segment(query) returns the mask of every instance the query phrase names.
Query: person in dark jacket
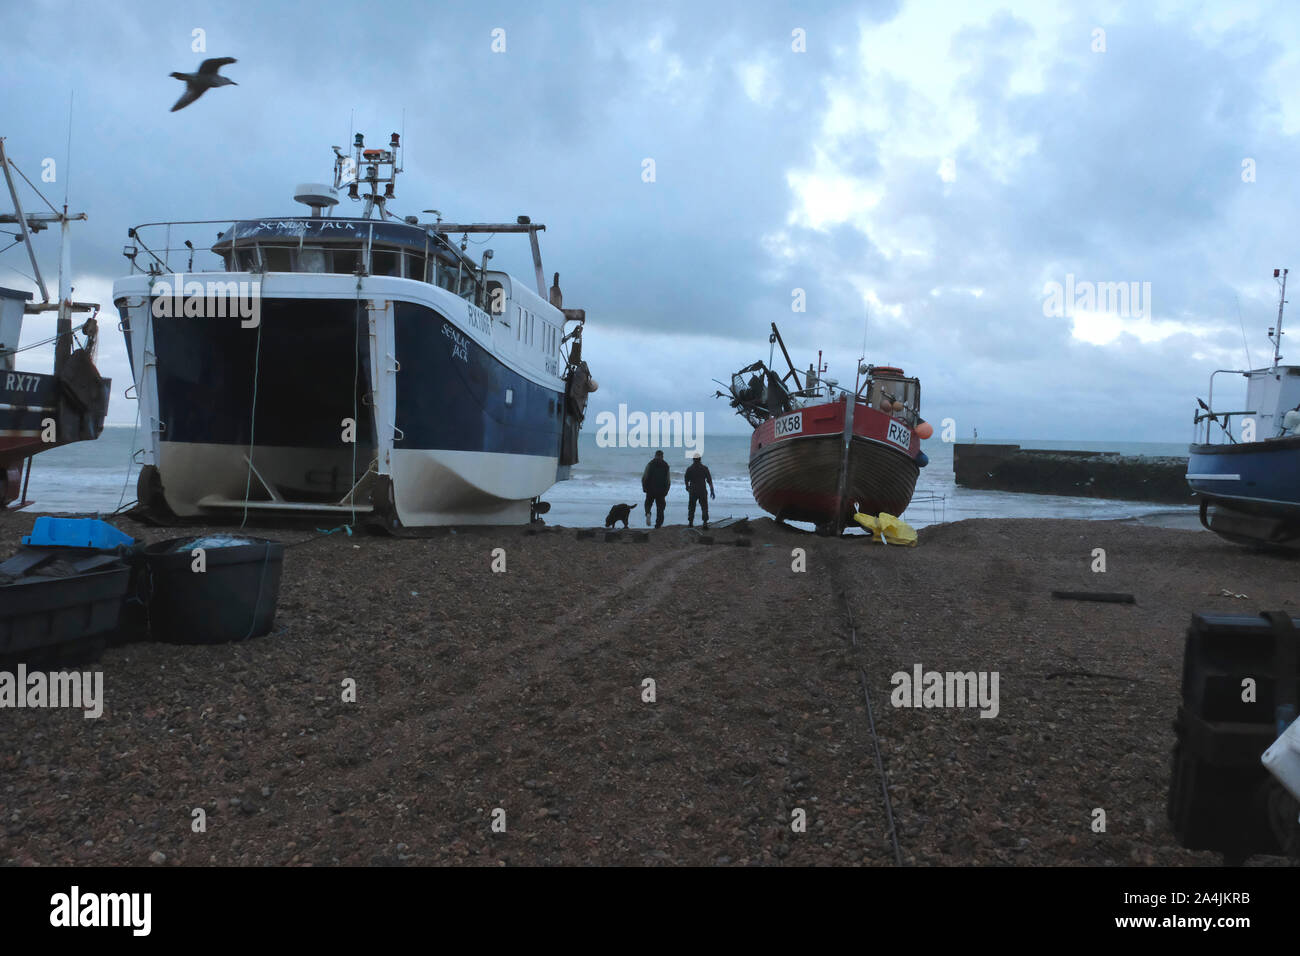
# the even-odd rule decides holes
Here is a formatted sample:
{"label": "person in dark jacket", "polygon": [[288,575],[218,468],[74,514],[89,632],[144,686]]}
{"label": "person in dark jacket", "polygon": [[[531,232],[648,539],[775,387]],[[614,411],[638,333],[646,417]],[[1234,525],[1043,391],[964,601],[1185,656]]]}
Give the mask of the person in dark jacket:
{"label": "person in dark jacket", "polygon": [[700,453],[696,452],[693,457],[694,461],[685,471],[685,484],[689,495],[688,510],[688,525],[693,526],[697,500],[700,506],[704,530],[708,528],[708,496],[716,497],[710,471],[702,462]]}
{"label": "person in dark jacket", "polygon": [[657,507],[655,528],[661,527],[664,521],[665,499],[671,485],[670,468],[661,449],[647,465],[642,476],[642,486],[645,493],[645,509],[646,525],[650,526],[650,511],[653,502]]}

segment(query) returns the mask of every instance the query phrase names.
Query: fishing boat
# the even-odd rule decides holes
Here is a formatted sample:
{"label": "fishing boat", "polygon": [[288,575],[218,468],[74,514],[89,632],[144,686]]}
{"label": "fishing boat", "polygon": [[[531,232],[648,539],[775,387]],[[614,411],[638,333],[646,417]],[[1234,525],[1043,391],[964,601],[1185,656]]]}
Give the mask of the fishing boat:
{"label": "fishing boat", "polygon": [[[390,212],[402,158],[398,133],[383,148],[369,148],[359,132],[349,152],[334,146],[334,182],[302,184],[294,194],[311,214],[231,221],[154,223],[133,227],[125,250],[132,272],[112,286],[140,402],[139,509],[152,519],[246,517],[250,512],[330,514],[377,523],[391,530],[446,525],[527,523],[548,509],[540,497],[577,462],[577,436],[594,383],[580,352],[585,310],[563,307],[558,274],[546,288],[537,237],[545,226],[520,215],[514,223],[457,223]],[[489,267],[493,249],[476,261],[467,253],[471,235],[528,235],[537,286]],[[352,219],[333,215],[342,191],[363,209]]]}
{"label": "fishing boat", "polygon": [[[1249,545],[1292,550],[1300,547],[1300,366],[1282,364],[1281,344],[1287,270],[1273,270],[1280,287],[1277,325],[1268,332],[1275,351],[1270,366],[1247,370],[1216,370],[1211,376],[1207,402],[1198,398],[1194,417],[1195,439],[1189,450],[1187,481],[1200,500],[1201,524],[1229,540]],[[1243,375],[1247,380],[1245,409],[1232,411],[1214,409],[1214,379],[1220,375]]]}
{"label": "fishing boat", "polygon": [[[0,215],[0,223],[17,226],[16,239],[25,246],[40,300],[31,292],[0,287],[0,509],[23,507],[32,503],[27,498],[34,455],[70,443],[98,438],[102,431],[112,382],[99,374],[94,361],[98,334],[98,304],[73,301],[70,262],[70,224],[87,218],[85,213],[69,213],[66,199],[61,210],[44,197],[7,154],[4,139],[0,137],[0,163],[14,212]],[[32,237],[55,223],[62,232],[57,301],[51,300]],[[19,344],[26,317],[48,312],[57,312],[54,336],[24,346]],[[45,345],[54,345],[53,369],[50,373],[20,368],[20,353]],[[23,179],[50,211],[25,212],[14,173]],[[74,329],[73,315],[90,312],[89,317]]]}
{"label": "fishing boat", "polygon": [[849,391],[827,376],[820,352],[817,363],[801,373],[794,365],[775,323],[768,342],[784,356],[788,371],[782,376],[760,360],[734,373],[726,393],[718,392],[753,428],[748,466],[753,493],[758,505],[781,521],[809,522],[824,534],[840,534],[856,513],[902,515],[911,501],[920,469],[929,462],[919,443],[934,431],[920,416],[920,382],[900,368],[859,363],[854,390]]}

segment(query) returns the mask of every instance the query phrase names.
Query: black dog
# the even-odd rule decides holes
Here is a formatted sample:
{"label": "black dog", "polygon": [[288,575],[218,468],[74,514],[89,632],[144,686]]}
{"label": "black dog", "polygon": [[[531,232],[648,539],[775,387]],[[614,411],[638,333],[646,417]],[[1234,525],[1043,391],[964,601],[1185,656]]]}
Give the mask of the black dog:
{"label": "black dog", "polygon": [[605,528],[613,528],[617,522],[622,521],[626,530],[628,527],[628,520],[630,512],[636,506],[633,504],[619,504],[612,507],[605,521]]}

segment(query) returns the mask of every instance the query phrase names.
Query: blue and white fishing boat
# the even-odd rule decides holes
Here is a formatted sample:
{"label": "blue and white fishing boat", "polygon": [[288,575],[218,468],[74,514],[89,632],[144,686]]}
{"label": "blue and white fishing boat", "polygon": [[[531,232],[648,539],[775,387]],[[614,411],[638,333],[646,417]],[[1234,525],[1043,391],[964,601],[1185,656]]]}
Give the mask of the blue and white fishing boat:
{"label": "blue and white fishing boat", "polygon": [[[335,146],[334,183],[300,185],[294,198],[312,209],[308,216],[216,222],[157,223],[131,228],[125,253],[133,269],[112,288],[133,369],[140,426],[138,500],[154,518],[241,515],[254,511],[372,515],[387,528],[466,524],[521,524],[547,510],[540,497],[577,462],[577,435],[594,382],[580,353],[585,310],[563,308],[558,276],[546,289],[537,236],[545,227],[522,216],[513,223],[458,224],[389,213],[399,166],[399,134],[383,149],[366,148],[359,133],[349,154]],[[491,249],[477,263],[467,253],[470,234],[528,234],[537,286],[488,267]],[[343,189],[365,208],[357,219],[331,215]]]}
{"label": "blue and white fishing boat", "polygon": [[[1249,370],[1217,370],[1211,377],[1208,403],[1199,399],[1195,420],[1198,441],[1190,446],[1187,480],[1200,499],[1202,525],[1228,539],[1244,544],[1291,548],[1300,547],[1300,366],[1282,365],[1281,344],[1287,270],[1273,270],[1281,288],[1276,328],[1269,330],[1274,350],[1272,366]],[[1214,410],[1214,378],[1220,374],[1241,375],[1247,379],[1245,408],[1237,411]]]}

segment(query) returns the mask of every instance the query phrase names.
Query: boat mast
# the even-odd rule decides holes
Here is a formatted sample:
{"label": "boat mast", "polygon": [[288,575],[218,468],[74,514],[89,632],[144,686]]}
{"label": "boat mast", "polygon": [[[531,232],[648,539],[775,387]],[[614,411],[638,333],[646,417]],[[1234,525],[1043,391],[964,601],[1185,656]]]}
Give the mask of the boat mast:
{"label": "boat mast", "polygon": [[56,336],[54,363],[54,374],[58,375],[72,355],[72,305],[70,247],[70,225],[67,206],[65,201],[61,222],[61,237],[59,283],[59,301],[56,324]]}
{"label": "boat mast", "polygon": [[[386,208],[387,201],[395,198],[395,183],[397,175],[402,172],[399,154],[401,147],[399,133],[392,133],[387,149],[365,148],[363,133],[357,132],[354,137],[351,156],[345,155],[339,147],[333,147],[335,154],[335,190],[347,185],[349,198],[366,201],[361,219],[369,219],[377,208],[380,221],[395,218]],[[359,195],[359,187],[369,190]]]}
{"label": "boat mast", "polygon": [[[59,373],[72,353],[72,313],[98,309],[94,304],[72,302],[70,256],[70,223],[75,220],[86,220],[86,213],[69,214],[66,199],[61,214],[33,185],[33,189],[53,212],[47,213],[24,213],[19,194],[11,173],[11,167],[17,169],[4,151],[4,139],[0,137],[0,163],[14,208],[14,215],[0,215],[0,223],[12,223],[19,226],[21,240],[26,246],[42,301],[25,307],[25,313],[37,313],[57,308],[56,338],[54,372]],[[48,291],[41,273],[31,238],[32,232],[43,230],[49,222],[59,222],[61,229],[60,266],[58,281],[58,306],[51,305]]]}
{"label": "boat mast", "polygon": [[[10,162],[4,150],[4,138],[0,136],[0,167],[3,171],[15,211],[14,217],[0,217],[0,222],[13,222],[19,226],[21,237],[26,247],[33,269],[35,280],[41,294],[43,304],[49,302],[49,295],[34,251],[28,226],[28,218],[24,213],[18,193],[10,171]],[[37,225],[37,229],[44,227]]]}
{"label": "boat mast", "polygon": [[[1285,302],[1285,289],[1288,270],[1283,268],[1280,272],[1280,284],[1281,288],[1277,324],[1275,330],[1270,330],[1275,345],[1274,368],[1278,366],[1281,358],[1280,351],[1280,344],[1283,333],[1282,325],[1283,309]],[[1274,269],[1274,277],[1278,278],[1280,270]]]}

